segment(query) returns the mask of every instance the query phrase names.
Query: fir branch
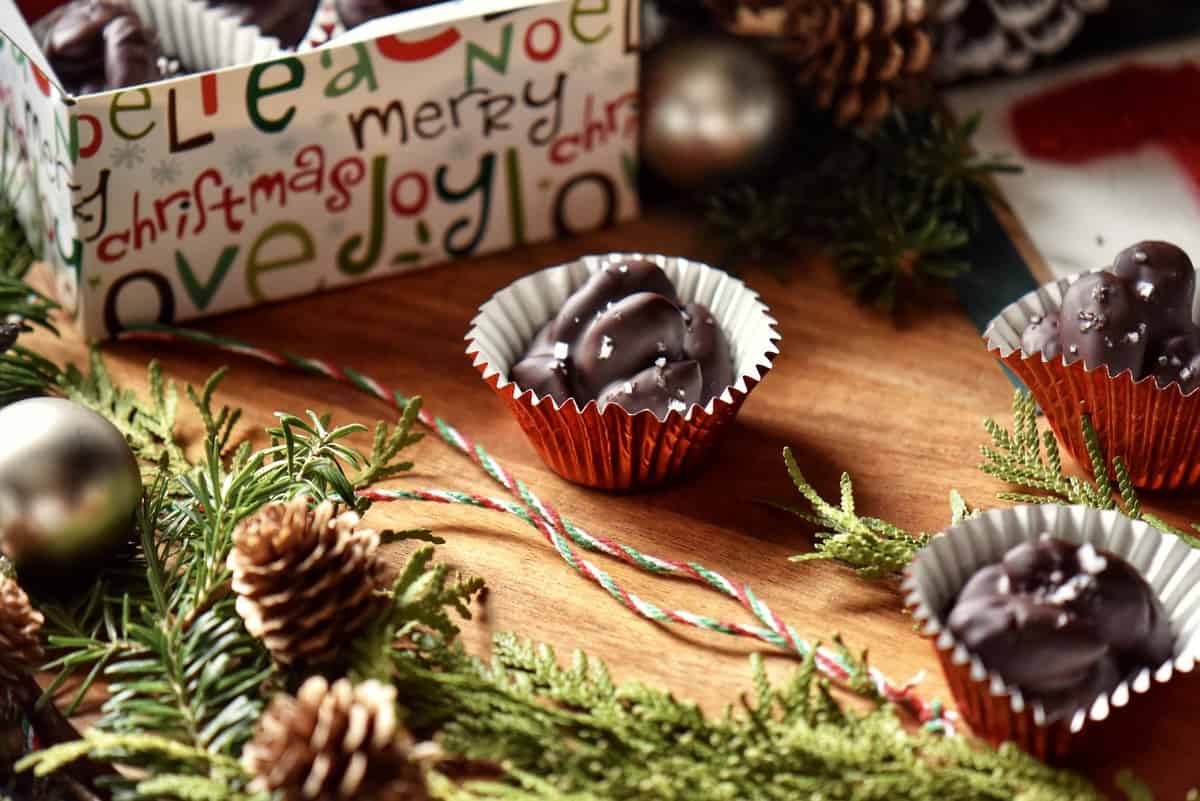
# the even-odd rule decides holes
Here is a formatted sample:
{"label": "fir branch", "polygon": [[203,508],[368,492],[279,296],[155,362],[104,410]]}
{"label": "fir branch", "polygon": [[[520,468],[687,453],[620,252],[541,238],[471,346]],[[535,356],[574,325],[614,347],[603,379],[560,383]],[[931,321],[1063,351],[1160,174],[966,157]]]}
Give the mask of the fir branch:
{"label": "fir branch", "polygon": [[989,418],[983,424],[992,442],[981,446],[984,462],[978,466],[982,472],[1018,488],[997,493],[997,497],[1005,501],[1028,504],[1049,503],[1081,504],[1104,510],[1117,510],[1131,518],[1141,520],[1165,532],[1173,534],[1194,547],[1200,547],[1200,538],[1170,525],[1145,510],[1121,457],[1108,458],[1089,417],[1085,415],[1081,417],[1082,432],[1089,459],[1092,478],[1069,475],[1064,469],[1058,444],[1052,431],[1038,432],[1037,407],[1032,395],[1018,390],[1014,394],[1012,431]]}
{"label": "fir branch", "polygon": [[[870,578],[886,577],[903,570],[929,541],[932,535],[924,533],[911,533],[880,519],[860,516],[856,513],[852,483],[848,474],[842,475],[840,508],[825,501],[804,477],[790,448],[785,448],[783,454],[788,473],[797,489],[808,504],[808,509],[777,503],[770,504],[818,526],[813,552],[791,557],[792,561],[837,560],[854,567],[860,575]],[[956,516],[966,509],[965,502],[954,492],[951,497],[952,510]]]}
{"label": "fir branch", "polygon": [[35,260],[35,253],[23,230],[17,217],[16,211],[7,199],[8,195],[3,192],[3,184],[8,182],[0,180],[0,275],[6,280],[19,280],[25,277]]}
{"label": "fir branch", "polygon": [[787,262],[803,239],[825,240],[834,267],[860,299],[891,308],[903,294],[904,285],[946,281],[970,268],[961,253],[971,231],[977,224],[982,201],[990,192],[990,176],[1020,169],[1003,157],[980,158],[971,150],[971,140],[980,123],[977,116],[955,125],[937,110],[930,110],[895,114],[869,137],[817,124],[815,135],[797,149],[812,155],[761,184],[736,184],[710,197],[706,203],[707,236],[721,244],[734,265],[748,259],[770,263]]}
{"label": "fir branch", "polygon": [[172,798],[187,801],[268,801],[267,797],[246,792],[247,777],[237,760],[183,744],[171,739],[149,734],[114,734],[91,729],[79,740],[60,744],[29,754],[16,764],[17,771],[33,771],[36,776],[51,775],[70,763],[86,758],[108,762],[128,768],[131,775],[139,778],[123,778],[116,781],[116,796],[126,801],[164,801]]}
{"label": "fir branch", "polygon": [[60,373],[57,365],[33,351],[18,345],[0,354],[0,408],[26,398],[45,395],[57,384]]}
{"label": "fir branch", "polygon": [[438,727],[442,748],[453,755],[500,765],[503,779],[467,783],[451,792],[450,798],[519,800],[636,798],[640,801],[676,801],[683,798],[789,800],[805,797],[957,801],[1010,798],[1032,801],[1100,799],[1100,795],[1082,777],[1054,770],[1010,746],[994,751],[970,740],[908,733],[888,705],[864,713],[842,708],[817,675],[810,657],[784,686],[771,686],[760,659],[752,659],[754,691],[744,698],[741,711],[714,718],[664,692],[636,684],[616,685],[603,663],[578,653],[568,666],[560,666],[552,649],[502,634],[496,639],[490,664],[450,650],[434,670],[402,651],[395,659],[402,696],[410,700],[413,725]]}

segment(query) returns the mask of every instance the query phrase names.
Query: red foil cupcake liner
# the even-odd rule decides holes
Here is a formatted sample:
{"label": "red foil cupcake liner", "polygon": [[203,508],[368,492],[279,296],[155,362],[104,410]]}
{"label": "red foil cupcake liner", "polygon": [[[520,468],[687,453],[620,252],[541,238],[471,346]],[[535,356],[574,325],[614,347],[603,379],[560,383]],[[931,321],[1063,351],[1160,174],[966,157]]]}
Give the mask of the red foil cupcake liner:
{"label": "red foil cupcake liner", "polygon": [[[658,487],[690,475],[703,467],[720,437],[748,395],[769,370],[781,340],[766,306],[743,282],[713,267],[686,259],[656,255],[618,253],[588,257],[526,276],[497,293],[481,307],[467,336],[467,352],[484,379],[505,402],[548,467],[571,482],[606,490],[637,490]],[[589,275],[609,263],[642,258],[657,263],[674,283],[682,302],[707,305],[728,338],[735,365],[736,381],[704,405],[694,404],[685,411],[671,411],[661,420],[648,410],[632,414],[613,402],[601,409],[594,400],[580,408],[574,399],[561,403],[518,386],[507,378],[510,367],[521,358],[539,328],[548,321]]]}
{"label": "red foil cupcake liner", "polygon": [[1021,351],[1021,335],[1032,317],[1059,309],[1065,289],[1079,276],[1074,276],[1046,285],[1014,302],[990,322],[984,334],[988,349],[1023,381],[1045,414],[1057,438],[1076,460],[1090,470],[1090,462],[1082,432],[1081,416],[1088,414],[1108,457],[1122,457],[1135,487],[1172,490],[1200,485],[1200,389],[1185,396],[1177,383],[1161,389],[1151,375],[1135,381],[1129,370],[1114,376],[1104,364],[1086,368],[1082,360],[1066,365],[1064,356],[1048,360],[1040,353],[1029,355]]}
{"label": "red foil cupcake liner", "polygon": [[[1046,762],[1061,763],[1101,749],[1129,735],[1130,723],[1155,694],[1162,695],[1172,678],[1193,672],[1200,647],[1200,552],[1177,538],[1115,512],[1080,506],[1041,505],[992,510],[948,529],[923,549],[906,572],[903,588],[908,606],[932,643],[961,716],[977,735],[995,745],[1008,741]],[[1162,665],[1144,668],[1066,719],[1049,722],[1039,702],[1025,699],[1020,691],[986,668],[948,629],[944,622],[960,589],[978,569],[997,562],[1014,546],[1045,534],[1110,551],[1137,568],[1161,600],[1169,616],[1174,642],[1174,657]]]}

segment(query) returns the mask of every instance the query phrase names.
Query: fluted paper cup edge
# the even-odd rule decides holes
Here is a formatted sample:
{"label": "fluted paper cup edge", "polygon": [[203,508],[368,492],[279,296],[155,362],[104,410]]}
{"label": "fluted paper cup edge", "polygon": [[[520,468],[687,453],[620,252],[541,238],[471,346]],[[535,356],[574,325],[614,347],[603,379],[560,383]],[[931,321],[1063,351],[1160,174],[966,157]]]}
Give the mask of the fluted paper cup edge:
{"label": "fluted paper cup edge", "polygon": [[[956,664],[970,664],[971,681],[988,684],[993,696],[1008,696],[1013,714],[1022,714],[1028,705],[1019,690],[988,669],[947,629],[942,618],[956,594],[977,569],[1000,560],[1005,551],[1021,542],[1033,540],[1043,533],[1108,550],[1130,563],[1147,581],[1165,606],[1172,626],[1174,657],[1155,668],[1144,668],[1109,692],[1096,697],[1087,709],[1078,708],[1067,723],[1072,734],[1080,732],[1087,723],[1105,721],[1113,708],[1125,707],[1135,695],[1147,693],[1154,685],[1167,683],[1177,673],[1191,673],[1200,654],[1200,551],[1173,535],[1110,510],[1099,510],[1091,507],[1044,504],[991,510],[946,529],[922,550],[906,572],[902,585],[905,601],[925,635]],[[1036,726],[1049,726],[1039,702],[1029,703]]]}
{"label": "fluted paper cup edge", "polygon": [[142,20],[157,33],[164,54],[178,59],[185,69],[196,72],[204,72],[266,60],[282,54],[287,50],[277,38],[266,36],[255,26],[241,24],[218,6],[209,6],[202,0],[130,0],[130,5]]}
{"label": "fluted paper cup edge", "polygon": [[[510,390],[514,399],[524,399],[533,406],[549,402],[555,411],[569,410],[582,415],[598,403],[594,398],[581,407],[573,397],[561,403],[551,396],[524,389],[508,378],[508,371],[522,355],[538,329],[556,313],[566,299],[592,273],[609,264],[630,260],[647,260],[659,265],[673,282],[683,303],[704,303],[720,323],[734,353],[737,379],[704,404],[693,403],[685,412],[670,410],[663,422],[680,415],[687,421],[699,414],[713,415],[719,404],[730,406],[746,395],[766,376],[780,350],[777,322],[759,295],[741,280],[713,266],[685,258],[653,254],[616,252],[589,255],[524,276],[497,292],[481,306],[465,338],[468,342],[466,352],[486,382],[495,379],[496,391]],[[632,413],[611,402],[599,414],[653,415],[650,409]],[[507,356],[497,350],[502,344],[495,339],[502,334],[513,352]],[[523,319],[513,319],[513,310],[523,311]]]}

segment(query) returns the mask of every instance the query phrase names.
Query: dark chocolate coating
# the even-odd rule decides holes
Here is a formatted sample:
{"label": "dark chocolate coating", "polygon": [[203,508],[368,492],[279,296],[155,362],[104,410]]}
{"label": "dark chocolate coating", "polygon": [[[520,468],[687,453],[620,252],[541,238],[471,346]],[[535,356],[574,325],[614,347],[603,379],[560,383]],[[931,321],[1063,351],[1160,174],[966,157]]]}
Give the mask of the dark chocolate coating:
{"label": "dark chocolate coating", "polygon": [[1200,332],[1194,325],[1188,328],[1168,335],[1162,343],[1149,354],[1148,368],[1154,376],[1159,387],[1164,388],[1173,383],[1179,383],[1182,391],[1187,394],[1200,385]]}
{"label": "dark chocolate coating", "polygon": [[1046,314],[1032,317],[1022,334],[1021,341],[1022,352],[1031,355],[1041,353],[1046,361],[1058,358],[1062,352],[1062,348],[1060,340],[1060,331],[1059,316],[1057,311],[1053,311]]}
{"label": "dark chocolate coating", "polygon": [[1142,668],[1157,668],[1173,656],[1173,640],[1166,611],[1151,588],[1133,567],[1112,553],[1045,536],[1034,542],[1023,543],[1010,550],[1000,563],[981,568],[967,581],[948,613],[948,627],[970,653],[979,657],[985,666],[1031,698],[1041,702],[1050,721],[1069,718],[1076,709],[1089,707],[1099,695],[1111,691],[1122,679]]}
{"label": "dark chocolate coating", "polygon": [[1112,376],[1131,369],[1135,380],[1142,377],[1148,340],[1148,327],[1139,314],[1140,309],[1125,283],[1108,271],[1084,274],[1068,288],[1064,295],[1060,313],[1060,328],[1061,344],[1069,363],[1082,358],[1087,368],[1107,365]]}
{"label": "dark chocolate coating", "polygon": [[316,14],[317,0],[206,0],[208,6],[220,9],[230,16],[237,18],[242,24],[256,26],[265,36],[277,38],[285,47],[294,48],[299,44],[309,29]]}
{"label": "dark chocolate coating", "polygon": [[683,413],[691,404],[700,401],[702,386],[702,371],[697,361],[690,360],[665,363],[649,367],[629,379],[612,383],[599,394],[597,399],[601,408],[608,403],[616,403],[627,409],[675,409]]}
{"label": "dark chocolate coating", "polygon": [[73,94],[88,94],[153,82],[163,77],[160,65],[162,54],[156,34],[141,23],[135,12],[127,6],[106,0],[74,0],[41,19],[34,27],[36,36],[51,66],[67,91]]}
{"label": "dark chocolate coating", "polygon": [[630,261],[594,272],[583,285],[569,296],[555,319],[549,335],[556,341],[572,341],[594,318],[616,300],[638,292],[658,293],[677,306],[678,300],[676,290],[661,268],[649,261]]}
{"label": "dark chocolate coating", "polygon": [[597,315],[581,334],[571,352],[576,371],[576,390],[578,395],[596,397],[604,387],[615,381],[632,375],[662,357],[672,362],[682,359],[685,327],[679,307],[661,295],[650,292],[638,292],[614,303]]}
{"label": "dark chocolate coating", "polygon": [[1192,320],[1195,272],[1189,257],[1177,246],[1161,241],[1142,241],[1120,252],[1111,270],[1086,274],[1067,288],[1058,314],[1032,319],[1022,334],[1021,347],[1026,354],[1043,353],[1048,360],[1062,353],[1068,363],[1082,359],[1089,370],[1104,364],[1113,376],[1129,370],[1136,381],[1152,374],[1161,389],[1177,382],[1185,394],[1200,386],[1200,330]]}
{"label": "dark chocolate coating", "polygon": [[733,364],[727,339],[707,307],[694,303],[680,309],[675,288],[659,266],[642,260],[608,265],[592,274],[587,281],[566,299],[558,314],[538,331],[523,358],[511,368],[509,377],[523,390],[531,390],[561,402],[573,398],[580,407],[595,399],[601,407],[614,402],[634,413],[648,409],[661,419],[671,411],[685,412],[693,404],[705,404],[734,381]]}
{"label": "dark chocolate coating", "polygon": [[336,8],[340,19],[347,29],[353,28],[372,19],[435,4],[445,0],[336,0]]}
{"label": "dark chocolate coating", "polygon": [[718,395],[734,381],[733,362],[728,341],[708,308],[700,304],[687,304],[683,310],[686,329],[683,350],[699,363],[703,376],[701,395],[705,400]]}
{"label": "dark chocolate coating", "polygon": [[1170,243],[1158,241],[1143,241],[1123,250],[1114,262],[1111,272],[1126,283],[1139,304],[1144,307],[1141,311],[1153,338],[1158,338],[1168,330],[1192,325],[1192,307],[1195,283],[1195,271],[1191,261],[1181,249]]}

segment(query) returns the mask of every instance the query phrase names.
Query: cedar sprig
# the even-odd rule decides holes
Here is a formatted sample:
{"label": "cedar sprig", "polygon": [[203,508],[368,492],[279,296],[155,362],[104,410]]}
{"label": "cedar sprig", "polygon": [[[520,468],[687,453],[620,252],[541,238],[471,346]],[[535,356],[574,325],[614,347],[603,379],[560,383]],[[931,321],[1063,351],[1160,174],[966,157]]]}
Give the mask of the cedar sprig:
{"label": "cedar sprig", "polygon": [[456,639],[460,630],[453,616],[466,620],[472,619],[470,603],[484,591],[485,584],[482,578],[455,576],[452,582],[449,566],[443,563],[433,563],[434,548],[429,546],[418,549],[411,555],[392,585],[388,610],[369,624],[352,642],[349,674],[357,680],[375,679],[388,682],[393,674],[392,660],[399,642],[418,650],[439,649]]}
{"label": "cedar sprig", "polygon": [[[830,798],[962,801],[995,798],[1090,801],[1101,797],[1082,777],[1050,768],[1009,745],[994,751],[966,738],[907,732],[891,707],[885,704],[864,712],[843,707],[816,671],[812,651],[787,682],[777,686],[768,680],[761,657],[752,657],[752,688],[724,715],[708,717],[694,704],[641,684],[616,684],[604,663],[579,653],[562,666],[551,648],[502,634],[493,642],[493,657],[489,663],[453,651],[436,670],[402,654],[396,661],[401,696],[410,703],[412,725],[437,727],[446,754],[501,767],[501,778],[455,785],[434,780],[433,786],[458,799],[538,800],[636,798],[640,801],[676,801],[682,798],[787,800],[819,796]],[[865,675],[865,663],[853,667]]]}
{"label": "cedar sprig", "polygon": [[56,390],[69,399],[103,415],[119,429],[137,456],[147,467],[144,473],[148,476],[165,460],[172,475],[182,473],[191,466],[175,436],[178,394],[174,381],[165,381],[158,361],[151,361],[147,369],[149,388],[148,398],[140,399],[134,391],[117,387],[97,348],[89,355],[89,368],[86,373],[71,363],[59,374]]}
{"label": "cedar sprig", "polygon": [[[880,578],[893,575],[903,570],[933,536],[922,532],[910,532],[878,518],[857,515],[852,482],[849,474],[843,473],[840,483],[840,499],[837,507],[825,500],[803,475],[790,448],[785,448],[783,452],[786,469],[793,483],[808,505],[804,507],[771,501],[772,506],[789,512],[817,526],[814,551],[791,557],[791,561],[836,560],[851,566],[861,575],[868,578]],[[953,522],[957,522],[971,513],[960,493],[950,492]]]}
{"label": "cedar sprig", "polygon": [[1018,390],[1014,394],[1012,410],[1013,420],[1011,431],[991,419],[985,419],[983,424],[991,439],[991,443],[982,445],[981,452],[985,461],[979,465],[980,471],[1021,489],[998,492],[998,499],[1016,503],[1040,504],[1051,503],[1079,504],[1105,510],[1117,510],[1131,518],[1141,520],[1163,531],[1173,534],[1194,547],[1200,547],[1200,537],[1172,526],[1144,509],[1124,461],[1118,456],[1109,459],[1088,415],[1082,415],[1081,423],[1091,474],[1090,478],[1068,474],[1064,469],[1060,449],[1052,431],[1039,432],[1037,424],[1037,406],[1031,395]]}

